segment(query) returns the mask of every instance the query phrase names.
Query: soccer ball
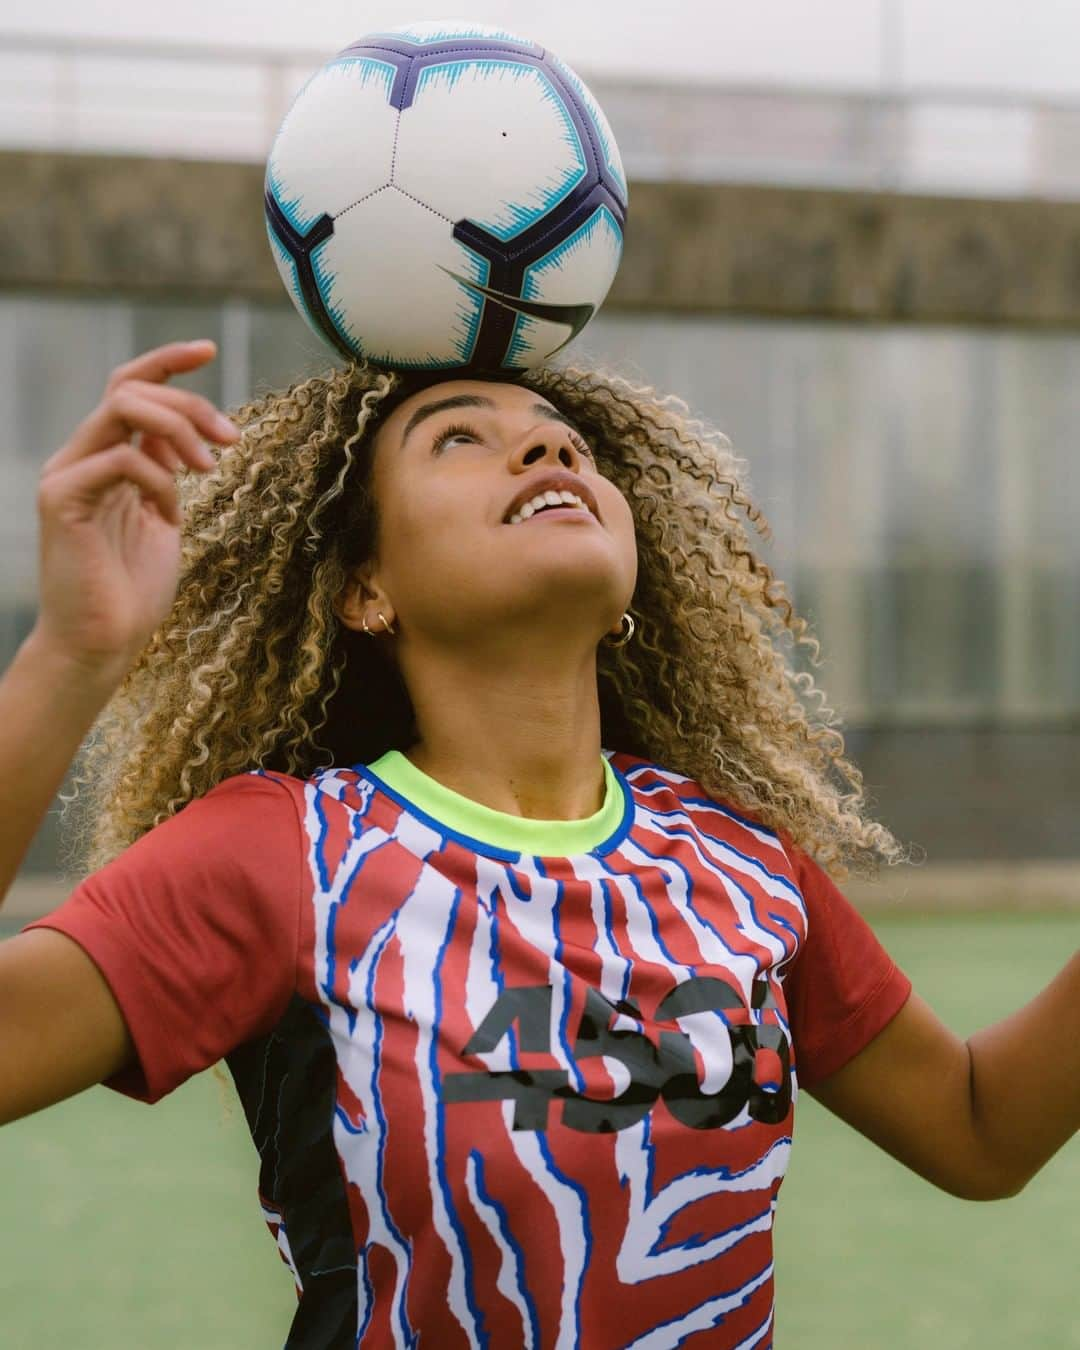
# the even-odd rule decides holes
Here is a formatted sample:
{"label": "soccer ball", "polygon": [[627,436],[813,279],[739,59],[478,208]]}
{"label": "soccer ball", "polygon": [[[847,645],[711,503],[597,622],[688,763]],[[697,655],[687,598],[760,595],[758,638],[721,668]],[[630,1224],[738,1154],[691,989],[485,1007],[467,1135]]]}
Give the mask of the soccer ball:
{"label": "soccer ball", "polygon": [[266,219],[273,255],[294,304],[311,327],[345,356],[393,368],[470,373],[525,370],[540,364],[578,335],[605,298],[619,265],[627,210],[627,184],[616,142],[601,108],[579,77],[549,50],[500,29],[464,22],[430,22],[367,35],[343,50],[310,78],[287,113],[270,151],[265,182]]}

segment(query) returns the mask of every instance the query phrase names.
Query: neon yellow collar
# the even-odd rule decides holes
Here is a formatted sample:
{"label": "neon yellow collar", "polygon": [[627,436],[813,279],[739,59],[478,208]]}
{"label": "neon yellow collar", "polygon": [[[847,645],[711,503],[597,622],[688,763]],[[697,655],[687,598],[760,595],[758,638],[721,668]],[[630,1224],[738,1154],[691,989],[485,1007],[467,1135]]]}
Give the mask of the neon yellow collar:
{"label": "neon yellow collar", "polygon": [[628,790],[606,757],[602,756],[606,787],[603,806],[593,815],[580,820],[544,820],[525,818],[494,810],[453,791],[419,769],[398,750],[391,750],[369,765],[355,766],[413,811],[427,815],[440,829],[462,836],[466,844],[480,844],[496,850],[542,857],[567,857],[592,851],[609,840],[613,847],[629,825],[630,803]]}

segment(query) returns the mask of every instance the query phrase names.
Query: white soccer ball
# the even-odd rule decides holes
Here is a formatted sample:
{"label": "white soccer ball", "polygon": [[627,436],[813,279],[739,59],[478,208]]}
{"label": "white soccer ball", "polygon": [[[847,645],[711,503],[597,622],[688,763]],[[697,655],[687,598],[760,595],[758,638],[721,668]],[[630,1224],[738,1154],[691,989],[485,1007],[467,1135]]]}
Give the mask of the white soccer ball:
{"label": "white soccer ball", "polygon": [[580,78],[551,52],[524,38],[493,27],[445,21],[409,25],[363,37],[335,56],[308,81],[287,113],[270,152],[266,175],[266,219],[275,261],[296,307],[314,330],[344,355],[393,368],[458,372],[521,371],[540,364],[578,335],[606,297],[620,261],[627,208],[627,183],[615,139],[601,108]]}

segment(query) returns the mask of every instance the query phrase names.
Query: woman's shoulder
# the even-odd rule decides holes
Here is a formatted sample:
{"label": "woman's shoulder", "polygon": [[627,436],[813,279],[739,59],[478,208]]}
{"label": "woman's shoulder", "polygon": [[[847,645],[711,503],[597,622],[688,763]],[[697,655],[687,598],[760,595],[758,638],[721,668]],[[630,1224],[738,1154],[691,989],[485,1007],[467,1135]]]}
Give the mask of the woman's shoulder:
{"label": "woman's shoulder", "polygon": [[[305,780],[282,772],[260,769],[238,771],[221,779],[203,792],[194,796],[163,824],[175,823],[178,830],[182,821],[189,830],[197,819],[206,827],[213,822],[234,822],[239,828],[257,822],[267,823],[275,813],[294,814],[303,798]],[[162,829],[160,824],[151,834]]]}
{"label": "woman's shoulder", "polygon": [[280,798],[283,793],[300,800],[309,789],[333,791],[335,783],[354,782],[361,776],[359,771],[364,766],[332,766],[318,769],[306,776],[275,769],[255,768],[240,771],[222,779],[204,794],[204,798],[237,798],[241,799]]}
{"label": "woman's shoulder", "polygon": [[734,793],[711,790],[702,785],[698,778],[679,769],[670,767],[647,758],[622,752],[607,752],[613,767],[626,779],[634,794],[657,800],[667,795],[689,812],[709,812],[720,815],[775,842],[784,843],[782,832],[765,823],[759,812],[748,806]]}

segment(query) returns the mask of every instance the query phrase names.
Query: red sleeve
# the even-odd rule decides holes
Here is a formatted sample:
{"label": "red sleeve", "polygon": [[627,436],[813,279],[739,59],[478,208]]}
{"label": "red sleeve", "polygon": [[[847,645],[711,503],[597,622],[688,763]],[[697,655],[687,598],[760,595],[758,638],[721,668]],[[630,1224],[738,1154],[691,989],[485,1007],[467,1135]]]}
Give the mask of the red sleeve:
{"label": "red sleeve", "polygon": [[137,1062],[105,1081],[106,1087],[152,1104],[237,1046],[268,1030],[279,1020],[295,989],[301,876],[300,823],[290,788],[276,778],[244,773],[227,779],[151,830],[76,887],[63,905],[25,928],[49,927],[75,940],[100,969],[120,1007],[137,1051]]}
{"label": "red sleeve", "polygon": [[830,877],[807,855],[787,845],[807,911],[807,936],[785,979],[784,986],[795,1050],[799,1086],[810,1089],[844,1066],[878,1034],[899,1011],[911,993],[911,983],[882,946],[868,923],[833,883]]}

